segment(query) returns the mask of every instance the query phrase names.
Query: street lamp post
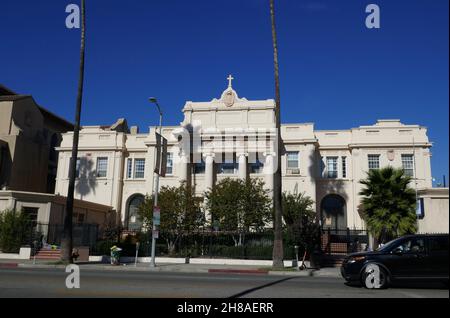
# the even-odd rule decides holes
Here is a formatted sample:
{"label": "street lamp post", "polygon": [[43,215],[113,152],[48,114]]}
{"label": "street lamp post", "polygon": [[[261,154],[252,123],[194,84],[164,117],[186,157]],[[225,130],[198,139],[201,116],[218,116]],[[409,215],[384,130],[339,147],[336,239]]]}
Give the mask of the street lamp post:
{"label": "street lamp post", "polygon": [[[158,204],[159,181],[159,173],[161,172],[162,166],[162,158],[160,157],[158,170],[158,173],[155,172],[154,203],[154,211]],[[156,239],[154,234],[156,230],[156,226],[153,221],[152,232],[152,239],[151,256],[151,260],[150,267],[154,267],[156,266],[155,261],[155,257]],[[162,137],[162,112],[160,107],[156,98],[150,96],[149,100],[150,102],[155,104],[157,107],[159,114],[159,133]],[[157,151],[160,151],[160,155],[162,157],[162,153],[161,149],[157,149]]]}

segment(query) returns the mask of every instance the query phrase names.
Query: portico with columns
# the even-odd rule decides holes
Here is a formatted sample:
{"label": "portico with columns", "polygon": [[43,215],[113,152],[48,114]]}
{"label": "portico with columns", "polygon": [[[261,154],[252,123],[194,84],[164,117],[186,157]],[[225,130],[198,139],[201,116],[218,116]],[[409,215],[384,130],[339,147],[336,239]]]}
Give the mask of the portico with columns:
{"label": "portico with columns", "polygon": [[[271,139],[275,139],[275,103],[273,99],[250,101],[245,98],[240,98],[232,86],[233,77],[228,75],[228,86],[218,99],[214,99],[209,102],[197,102],[187,101],[183,109],[184,119],[180,124],[180,129],[173,130],[173,138],[178,141],[178,152],[191,152],[191,162],[179,162],[180,170],[185,171],[191,170],[193,174],[202,174],[203,183],[194,182],[200,194],[213,187],[216,181],[228,177],[245,180],[249,177],[260,177],[267,181],[266,185],[271,192],[274,183],[270,180],[273,174],[269,172],[271,176],[266,175],[267,168],[263,171],[262,167],[271,167],[266,163],[273,162],[274,146]],[[194,142],[182,142],[186,138],[194,139]]]}

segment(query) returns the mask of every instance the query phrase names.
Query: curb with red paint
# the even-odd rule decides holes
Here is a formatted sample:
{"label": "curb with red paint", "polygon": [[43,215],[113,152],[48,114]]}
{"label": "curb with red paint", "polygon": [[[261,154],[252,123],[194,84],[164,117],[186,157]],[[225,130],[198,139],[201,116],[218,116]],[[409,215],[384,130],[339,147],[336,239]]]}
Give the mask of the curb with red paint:
{"label": "curb with red paint", "polygon": [[257,270],[259,269],[249,270],[231,269],[208,269],[208,272],[211,273],[224,273],[243,274],[268,274],[269,271],[267,270]]}
{"label": "curb with red paint", "polygon": [[0,263],[0,268],[16,268],[18,267],[18,263]]}

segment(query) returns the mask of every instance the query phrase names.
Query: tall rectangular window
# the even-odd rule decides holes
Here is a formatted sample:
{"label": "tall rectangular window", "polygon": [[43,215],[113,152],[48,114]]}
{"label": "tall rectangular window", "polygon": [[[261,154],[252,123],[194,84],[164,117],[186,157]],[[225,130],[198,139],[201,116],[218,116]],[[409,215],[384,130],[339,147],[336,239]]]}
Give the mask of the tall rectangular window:
{"label": "tall rectangular window", "polygon": [[168,152],[167,154],[167,158],[166,173],[168,175],[172,175],[173,173],[173,153]]}
{"label": "tall rectangular window", "polygon": [[127,179],[131,179],[132,177],[132,164],[133,160],[132,158],[128,158],[127,161],[127,170],[126,175]]}
{"label": "tall rectangular window", "polygon": [[338,170],[338,157],[328,157],[326,158],[327,164],[327,177],[330,178],[337,178]]}
{"label": "tall rectangular window", "polygon": [[368,166],[369,170],[373,170],[378,169],[380,168],[379,159],[380,155],[368,155]]}
{"label": "tall rectangular window", "polygon": [[325,176],[325,166],[324,157],[321,156],[320,159],[320,177],[324,178]]}
{"label": "tall rectangular window", "polygon": [[145,159],[141,158],[136,158],[134,164],[134,178],[144,178],[145,166]]}
{"label": "tall rectangular window", "polygon": [[194,168],[195,174],[204,174],[205,172],[205,163],[202,155],[201,160],[201,162],[197,162],[194,164]]}
{"label": "tall rectangular window", "polygon": [[342,165],[342,178],[346,178],[347,176],[346,158],[344,155],[342,158],[341,156],[342,163],[341,161]]}
{"label": "tall rectangular window", "polygon": [[97,167],[96,169],[97,177],[101,178],[105,178],[107,175],[107,170],[108,158],[106,157],[98,157],[97,160]]}
{"label": "tall rectangular window", "polygon": [[[226,174],[233,174],[237,173],[238,167],[238,163],[237,165],[235,154],[233,155],[233,159],[227,158],[223,158],[223,162],[220,164],[219,165],[219,173]],[[223,157],[225,157],[225,154],[223,154]]]}
{"label": "tall rectangular window", "polygon": [[250,164],[250,169],[251,173],[258,174],[263,172],[264,164],[258,159],[256,159],[256,162]]}
{"label": "tall rectangular window", "polygon": [[414,158],[412,154],[402,154],[401,157],[403,170],[404,170],[405,175],[412,177],[414,177]]}
{"label": "tall rectangular window", "polygon": [[298,169],[299,167],[299,152],[296,152],[290,151],[288,152],[287,153],[287,169]]}

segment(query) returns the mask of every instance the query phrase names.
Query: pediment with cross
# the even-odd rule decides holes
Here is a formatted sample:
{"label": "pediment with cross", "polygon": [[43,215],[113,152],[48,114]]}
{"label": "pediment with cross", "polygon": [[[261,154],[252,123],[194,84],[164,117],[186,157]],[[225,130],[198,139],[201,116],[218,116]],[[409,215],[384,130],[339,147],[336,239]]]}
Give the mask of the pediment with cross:
{"label": "pediment with cross", "polygon": [[226,107],[230,107],[234,105],[235,103],[240,102],[247,101],[247,99],[245,98],[239,98],[236,91],[232,88],[232,81],[234,78],[230,74],[227,79],[228,81],[228,85],[227,89],[224,90],[219,100],[217,99],[213,99],[212,102],[216,102],[219,101],[223,103]]}

